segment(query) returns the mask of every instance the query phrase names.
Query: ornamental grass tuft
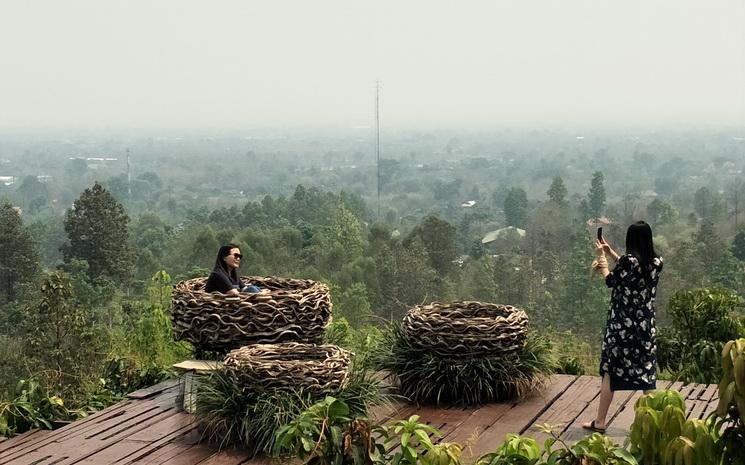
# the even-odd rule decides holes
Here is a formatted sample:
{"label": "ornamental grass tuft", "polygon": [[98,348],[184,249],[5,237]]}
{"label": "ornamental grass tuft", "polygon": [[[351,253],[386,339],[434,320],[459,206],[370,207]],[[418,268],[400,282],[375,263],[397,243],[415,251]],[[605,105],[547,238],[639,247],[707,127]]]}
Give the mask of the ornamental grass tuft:
{"label": "ornamental grass tuft", "polygon": [[346,403],[353,417],[365,417],[373,406],[391,406],[394,398],[386,390],[387,385],[381,381],[373,378],[370,373],[351,364],[348,382],[337,392],[323,394],[308,392],[301,389],[269,389],[258,386],[244,385],[233,371],[225,369],[216,371],[202,379],[197,394],[197,414],[203,438],[216,445],[221,449],[233,446],[242,446],[254,453],[271,454],[277,431],[282,427],[288,424],[309,407],[329,395]]}
{"label": "ornamental grass tuft", "polygon": [[543,385],[556,368],[556,363],[552,358],[550,341],[533,333],[529,334],[523,346],[514,352],[495,355],[486,355],[481,353],[451,355],[444,351],[425,348],[411,343],[403,326],[394,322],[386,333],[386,343],[381,344],[382,351],[376,356],[377,367],[397,375],[400,393],[414,402],[425,404],[461,404],[470,405],[518,399]]}

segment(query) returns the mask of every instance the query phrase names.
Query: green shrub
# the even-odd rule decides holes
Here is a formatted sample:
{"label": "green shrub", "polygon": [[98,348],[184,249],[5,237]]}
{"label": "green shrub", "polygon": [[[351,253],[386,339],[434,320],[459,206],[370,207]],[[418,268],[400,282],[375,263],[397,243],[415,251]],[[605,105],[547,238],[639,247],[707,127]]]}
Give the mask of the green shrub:
{"label": "green shrub", "polygon": [[375,354],[380,351],[381,344],[385,343],[383,331],[379,328],[368,324],[357,329],[353,328],[343,317],[339,318],[334,318],[332,324],[328,327],[324,336],[324,343],[338,345],[351,351],[355,354],[354,361],[356,365],[365,368],[372,368],[374,362]]}
{"label": "green shrub", "polygon": [[556,373],[558,374],[579,375],[584,375],[585,371],[584,367],[581,362],[577,357],[569,355],[563,355],[558,358]]}
{"label": "green shrub", "polygon": [[671,298],[668,309],[672,322],[672,329],[662,328],[657,338],[658,344],[657,358],[660,368],[675,373],[677,378],[687,382],[706,383],[716,383],[722,375],[719,357],[725,342],[739,337],[743,332],[742,317],[740,308],[743,304],[743,299],[732,291],[722,288],[703,288],[676,292]]}
{"label": "green shrub", "polygon": [[157,383],[174,375],[171,365],[192,356],[192,348],[188,343],[174,341],[172,324],[164,306],[170,299],[171,292],[170,277],[165,271],[158,271],[151,279],[152,285],[148,288],[149,302],[132,302],[129,307],[129,316],[123,328],[112,333],[112,347],[111,352],[104,366],[103,375],[108,387],[114,392],[120,395]]}

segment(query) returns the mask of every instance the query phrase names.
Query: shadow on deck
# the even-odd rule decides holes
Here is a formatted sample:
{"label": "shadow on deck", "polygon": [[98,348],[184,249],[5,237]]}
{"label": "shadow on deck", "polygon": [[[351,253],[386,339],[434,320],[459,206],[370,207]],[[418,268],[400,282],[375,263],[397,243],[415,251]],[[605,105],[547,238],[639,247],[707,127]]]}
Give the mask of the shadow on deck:
{"label": "shadow on deck", "polygon": [[[237,450],[216,452],[205,444],[200,444],[194,416],[179,410],[176,404],[179,388],[178,381],[168,381],[130,394],[127,399],[93,415],[54,431],[40,430],[32,431],[0,443],[0,465],[136,464],[203,465],[266,465],[273,462],[263,458],[252,459],[245,451]],[[572,443],[588,433],[581,428],[581,424],[592,419],[596,411],[601,378],[589,376],[554,375],[543,391],[516,403],[490,404],[478,407],[455,407],[445,408],[425,407],[403,404],[394,409],[376,411],[373,416],[379,421],[404,418],[417,414],[421,420],[437,428],[443,433],[442,441],[465,443],[464,464],[472,463],[475,457],[494,450],[507,433],[520,433],[541,440],[546,436],[533,427],[538,424],[548,423],[557,426],[563,439]],[[678,390],[686,400],[689,418],[703,418],[717,407],[717,385],[687,384],[659,381],[658,388]],[[634,417],[633,405],[641,392],[617,392],[609,411],[608,435],[620,444],[624,441]]]}

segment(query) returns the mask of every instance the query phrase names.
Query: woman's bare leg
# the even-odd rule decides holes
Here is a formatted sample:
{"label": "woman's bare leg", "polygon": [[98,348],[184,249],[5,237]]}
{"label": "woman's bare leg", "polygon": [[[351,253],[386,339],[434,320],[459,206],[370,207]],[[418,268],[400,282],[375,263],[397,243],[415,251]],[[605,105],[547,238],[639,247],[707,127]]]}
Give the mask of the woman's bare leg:
{"label": "woman's bare leg", "polygon": [[[596,419],[594,420],[594,427],[600,429],[606,429],[606,418],[609,407],[613,399],[614,395],[613,391],[611,389],[609,376],[606,372],[603,377],[601,385],[600,395],[598,409]],[[588,423],[583,426],[590,428],[593,424]]]}

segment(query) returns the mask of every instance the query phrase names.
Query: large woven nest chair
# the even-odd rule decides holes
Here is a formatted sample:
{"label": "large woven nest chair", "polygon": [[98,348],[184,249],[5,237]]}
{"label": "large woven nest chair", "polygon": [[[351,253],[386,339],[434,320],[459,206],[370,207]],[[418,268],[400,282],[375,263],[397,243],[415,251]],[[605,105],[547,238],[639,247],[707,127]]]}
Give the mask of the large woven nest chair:
{"label": "large woven nest chair", "polygon": [[528,332],[528,317],[524,311],[511,306],[471,301],[456,301],[449,303],[435,303],[417,306],[409,310],[400,325],[394,324],[388,334],[378,364],[380,369],[394,374],[401,394],[414,402],[428,404],[464,404],[469,405],[517,399],[540,387],[553,368],[549,341]]}
{"label": "large woven nest chair", "polygon": [[171,316],[176,340],[189,341],[202,351],[224,351],[251,344],[284,342],[288,341],[314,343],[321,342],[326,327],[331,321],[332,304],[329,289],[325,284],[310,280],[250,276],[243,279],[270,292],[263,294],[242,293],[238,296],[205,292],[206,278],[197,278],[179,282],[173,291]]}
{"label": "large woven nest chair", "polygon": [[437,303],[416,306],[408,312],[404,319],[406,335],[412,345],[449,354],[477,354],[492,355],[509,353],[519,350],[524,346],[528,332],[528,316],[524,311],[513,306],[471,301],[458,301],[446,304]]}
{"label": "large woven nest chair", "polygon": [[224,360],[226,368],[234,372],[243,385],[254,386],[261,386],[268,389],[295,389],[302,388],[306,391],[317,394],[335,393],[345,385],[349,376],[349,366],[352,353],[335,345],[317,345],[316,344],[292,343],[258,344],[239,348],[228,353]]}

